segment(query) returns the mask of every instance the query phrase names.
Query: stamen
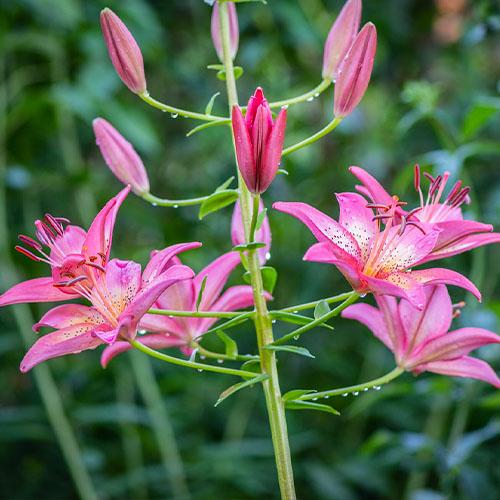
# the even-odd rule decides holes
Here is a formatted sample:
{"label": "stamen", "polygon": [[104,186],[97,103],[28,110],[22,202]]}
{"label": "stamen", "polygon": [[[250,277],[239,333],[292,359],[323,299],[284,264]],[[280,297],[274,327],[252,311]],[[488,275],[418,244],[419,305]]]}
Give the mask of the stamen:
{"label": "stamen", "polygon": [[412,221],[407,221],[406,225],[409,226],[413,226],[417,228],[419,230],[425,235],[427,234],[425,230],[423,229],[419,223]]}
{"label": "stamen", "polygon": [[372,209],[383,210],[388,211],[390,208],[391,207],[386,205],[380,204],[371,203],[366,205],[367,208]]}
{"label": "stamen", "polygon": [[457,194],[460,190],[462,185],[462,181],[460,180],[458,180],[453,187],[449,193],[446,199],[446,202],[450,202]]}
{"label": "stamen", "polygon": [[435,182],[435,178],[430,174],[428,172],[424,172],[424,176],[429,180],[431,184],[434,182]]}
{"label": "stamen", "polygon": [[465,187],[456,195],[454,200],[451,203],[451,207],[455,208],[461,205],[468,197],[470,191],[470,187]]}
{"label": "stamen", "polygon": [[38,251],[42,251],[42,245],[41,245],[36,241],[30,237],[23,235],[19,235],[18,238],[20,241],[29,246],[32,248],[36,249]]}
{"label": "stamen", "polygon": [[85,264],[89,266],[97,269],[104,273],[106,272],[105,268],[102,266],[98,264],[91,262],[85,262]]}
{"label": "stamen", "polygon": [[439,174],[432,183],[429,189],[429,195],[432,197],[439,188],[441,184],[443,177],[440,175]]}
{"label": "stamen", "polygon": [[49,214],[45,214],[44,218],[47,224],[60,236],[62,236],[64,231],[63,225],[59,223],[54,217]]}
{"label": "stamen", "polygon": [[423,207],[417,207],[413,209],[407,214],[406,213],[406,218],[409,219],[415,215],[417,213],[422,210]]}
{"label": "stamen", "polygon": [[32,260],[39,262],[44,261],[42,258],[37,256],[33,253],[23,247],[16,245],[15,250],[24,255]]}
{"label": "stamen", "polygon": [[71,280],[66,281],[62,281],[54,284],[53,286],[60,288],[63,287],[68,287],[72,286],[77,283],[78,283],[87,279],[87,277],[85,276],[79,276]]}

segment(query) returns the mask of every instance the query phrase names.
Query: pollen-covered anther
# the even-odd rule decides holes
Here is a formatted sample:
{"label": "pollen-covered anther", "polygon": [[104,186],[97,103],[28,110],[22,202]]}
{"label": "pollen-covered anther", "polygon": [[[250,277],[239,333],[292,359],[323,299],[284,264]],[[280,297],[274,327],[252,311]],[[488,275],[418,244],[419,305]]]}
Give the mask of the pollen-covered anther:
{"label": "pollen-covered anther", "polygon": [[16,245],[15,248],[15,250],[24,255],[32,260],[39,262],[45,260],[40,257],[37,256],[33,253],[23,247]]}
{"label": "pollen-covered anther", "polygon": [[52,228],[59,236],[62,236],[64,232],[64,228],[61,222],[56,219],[56,218],[49,214],[45,214],[44,219],[46,224]]}

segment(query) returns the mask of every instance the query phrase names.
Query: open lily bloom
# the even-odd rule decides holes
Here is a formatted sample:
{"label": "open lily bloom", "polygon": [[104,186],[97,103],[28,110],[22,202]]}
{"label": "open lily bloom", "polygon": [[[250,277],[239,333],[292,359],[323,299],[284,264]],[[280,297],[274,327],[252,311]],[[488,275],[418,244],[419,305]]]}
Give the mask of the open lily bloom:
{"label": "open lily bloom", "polygon": [[[415,166],[415,188],[419,196],[420,204],[414,211],[414,216],[418,221],[433,225],[441,230],[434,250],[420,262],[426,262],[455,255],[483,245],[500,242],[500,233],[494,233],[491,225],[463,219],[461,205],[469,202],[469,187],[463,186],[462,181],[457,181],[445,195],[446,185],[450,175],[448,171],[434,178],[427,173],[423,173],[430,183],[427,195],[424,196],[421,186],[420,177],[421,179],[420,168]],[[374,203],[383,205],[390,203],[391,197],[375,178],[359,167],[350,167],[350,171],[361,182],[361,186],[357,186],[357,190],[369,197]],[[397,214],[404,215],[408,213],[400,208]]]}
{"label": "open lily bloom", "polygon": [[[88,272],[70,280],[66,285],[74,295],[78,295],[87,299],[92,305],[68,304],[58,306],[47,312],[34,327],[35,332],[42,327],[52,327],[54,331],[40,338],[29,350],[21,362],[21,371],[25,372],[45,360],[69,354],[75,354],[88,349],[93,349],[104,343],[111,344],[118,338],[129,340],[135,338],[139,322],[159,296],[170,287],[183,280],[191,278],[194,274],[189,267],[181,265],[172,266],[165,268],[162,261],[150,262],[141,276],[141,265],[134,262],[112,259],[105,267],[93,268]],[[200,245],[197,242],[167,248],[162,252],[169,253],[169,260],[177,253]]]}
{"label": "open lily bloom", "polygon": [[500,388],[500,379],[486,362],[469,356],[469,352],[487,344],[500,343],[500,336],[490,331],[479,328],[465,328],[449,331],[453,316],[453,306],[447,288],[443,285],[425,287],[425,304],[421,311],[405,300],[397,302],[394,297],[376,296],[378,308],[367,304],[353,304],[342,312],[342,317],[356,320],[368,327],[378,339],[382,341],[394,354],[398,366],[416,374],[427,371],[445,375],[465,377],[482,380]]}
{"label": "open lily bloom", "polygon": [[[127,187],[105,205],[95,218],[87,232],[78,226],[72,225],[63,226],[70,221],[66,219],[46,215],[43,221],[39,219],[35,222],[37,241],[27,236],[22,235],[18,237],[28,249],[17,245],[16,250],[33,260],[47,263],[51,269],[51,276],[28,280],[15,285],[0,296],[0,306],[18,303],[25,303],[63,301],[79,295],[71,285],[72,280],[77,279],[83,275],[90,279],[86,282],[91,283],[91,277],[96,270],[105,267],[109,258],[112,241],[113,230],[118,210],[131,188]],[[44,246],[49,249],[44,251]]]}
{"label": "open lily bloom", "polygon": [[[270,257],[271,238],[272,239],[269,221],[267,215],[266,215],[262,224],[259,229],[255,233],[255,242],[265,243],[265,247],[259,248],[257,251],[261,265],[265,265],[266,262]],[[246,241],[244,228],[242,220],[240,202],[236,201],[232,217],[231,228],[231,236],[233,245],[237,245],[244,244]],[[259,212],[265,209],[261,198],[259,201]]]}
{"label": "open lily bloom", "polygon": [[[296,202],[277,202],[272,206],[276,209],[294,216],[308,227],[319,242],[311,247],[304,256],[304,260],[334,264],[350,283],[354,290],[361,294],[370,293],[391,295],[407,299],[418,308],[422,308],[425,303],[424,284],[452,284],[469,290],[480,300],[480,293],[471,281],[458,273],[447,269],[439,268],[412,270],[413,266],[422,261],[433,251],[441,230],[435,227],[415,222],[409,214],[402,223],[396,223],[397,210],[403,205],[395,196],[388,205],[367,205],[367,201],[361,195],[354,193],[342,193],[336,195],[340,208],[340,216],[338,222],[308,204]],[[383,214],[374,215],[373,209],[381,209]]]}
{"label": "open lily bloom", "polygon": [[[216,259],[191,279],[177,283],[164,292],[155,303],[153,307],[166,310],[185,311],[232,311],[248,307],[254,304],[251,285],[237,285],[222,291],[231,273],[240,262],[240,256],[238,252],[229,252]],[[141,343],[156,349],[179,347],[188,355],[192,352],[192,341],[198,339],[216,322],[218,318],[172,317],[161,315],[147,314],[141,321],[139,327],[150,332],[140,338]],[[120,353],[130,349],[130,343],[118,341],[104,350],[101,360],[102,365],[106,366],[113,357]],[[164,265],[167,267],[180,265],[180,260],[176,257]],[[206,281],[200,301],[199,296],[204,281]]]}

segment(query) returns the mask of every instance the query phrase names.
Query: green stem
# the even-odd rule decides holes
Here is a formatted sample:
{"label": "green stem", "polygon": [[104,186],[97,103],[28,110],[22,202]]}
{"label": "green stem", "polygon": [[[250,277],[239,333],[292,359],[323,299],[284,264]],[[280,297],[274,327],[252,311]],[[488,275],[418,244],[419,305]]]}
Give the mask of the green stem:
{"label": "green stem", "polygon": [[172,495],[176,498],[189,498],[190,494],[187,485],[182,460],[177,445],[173,427],[167,409],[163,403],[161,394],[155,378],[152,366],[148,358],[136,352],[132,351],[130,355],[132,363],[132,367],[135,374],[138,387],[142,397],[148,409],[152,425],[158,444],[164,468],[170,480]]}
{"label": "green stem", "polygon": [[322,129],[311,136],[295,144],[284,149],[282,153],[282,157],[296,151],[309,145],[317,141],[335,129],[341,122],[343,118],[334,118],[329,124]]}
{"label": "green stem", "polygon": [[[262,384],[265,395],[278,475],[278,479],[282,499],[291,500],[296,498],[284,405],[281,396],[275,353],[263,348],[273,342],[272,322],[267,309],[258,255],[255,250],[249,250],[247,256],[248,270],[250,274],[255,306],[254,321],[261,364],[262,373],[269,376]],[[237,92],[230,52],[229,15],[226,3],[220,3],[219,9],[221,36],[223,51],[229,109],[238,104]],[[240,204],[243,224],[247,241],[250,243],[252,210],[250,194],[238,170],[238,178],[240,190]],[[233,147],[235,142],[233,134]]]}
{"label": "green stem", "polygon": [[168,112],[175,116],[179,115],[185,117],[199,120],[203,121],[214,122],[228,121],[228,118],[219,116],[188,111],[183,109],[174,107],[160,102],[153,98],[146,92],[138,95],[140,98],[150,105],[164,112]]}
{"label": "green stem", "polygon": [[338,302],[343,301],[347,299],[351,296],[352,292],[345,292],[347,293],[340,294],[336,296],[328,297],[330,298],[321,299],[310,302],[284,308],[279,311],[292,312],[310,309],[315,307],[321,302],[325,302],[329,304]]}
{"label": "green stem", "polygon": [[208,358],[220,360],[235,361],[244,361],[242,362],[253,360],[258,360],[260,356],[250,355],[241,355],[239,354],[235,356],[231,356],[221,353],[214,352],[207,349],[203,347],[199,344],[195,342],[195,347],[200,355]]}
{"label": "green stem", "polygon": [[270,108],[277,108],[285,106],[293,105],[307,101],[311,101],[316,98],[332,84],[332,80],[324,79],[321,83],[311,90],[307,92],[296,97],[279,101],[269,103]]}
{"label": "green stem", "polygon": [[313,400],[335,396],[337,396],[364,391],[373,388],[377,388],[393,380],[398,377],[404,372],[404,368],[396,367],[392,371],[381,377],[371,380],[367,382],[342,388],[312,393],[298,397],[297,400],[307,401],[308,400]]}
{"label": "green stem", "polygon": [[152,314],[175,317],[181,317],[214,318],[234,318],[246,313],[241,311],[232,312],[214,311],[182,311],[172,310],[154,309],[155,308],[148,310],[148,313]]}
{"label": "green stem", "polygon": [[256,194],[252,194],[252,213],[250,229],[249,236],[249,242],[254,242],[255,240],[255,234],[258,216],[259,216],[259,207],[260,195]]}
{"label": "green stem", "polygon": [[199,370],[219,373],[247,378],[251,378],[261,375],[254,372],[228,368],[205,364],[187,360],[180,359],[154,350],[148,347],[136,340],[131,340],[130,343],[136,349],[154,358],[173,364]]}
{"label": "green stem", "polygon": [[296,340],[299,336],[317,326],[318,326],[327,321],[331,318],[336,316],[351,304],[358,300],[359,294],[353,291],[354,292],[350,292],[349,297],[337,307],[308,324],[301,327],[293,331],[274,341],[271,345],[280,345],[286,343],[291,340]]}
{"label": "green stem", "polygon": [[194,205],[198,205],[202,203],[211,196],[204,196],[195,198],[175,200],[167,199],[160,198],[155,196],[150,193],[146,193],[141,196],[143,200],[148,202],[155,206],[170,207],[190,206]]}

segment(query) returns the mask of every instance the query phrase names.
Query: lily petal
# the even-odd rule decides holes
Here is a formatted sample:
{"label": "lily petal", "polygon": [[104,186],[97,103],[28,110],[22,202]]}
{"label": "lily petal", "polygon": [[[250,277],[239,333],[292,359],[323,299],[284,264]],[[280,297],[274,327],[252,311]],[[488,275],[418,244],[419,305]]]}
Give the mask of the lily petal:
{"label": "lily petal", "polygon": [[422,309],[425,304],[424,286],[412,278],[413,272],[397,272],[387,276],[383,279],[376,278],[369,276],[363,275],[362,278],[366,283],[367,290],[375,294],[388,295],[405,299],[412,303],[417,308]]}
{"label": "lily petal", "polygon": [[96,325],[93,323],[81,323],[49,333],[37,340],[24,357],[21,363],[20,368],[21,372],[26,372],[38,364],[49,359],[69,354],[76,354],[88,349],[93,349],[102,344],[101,340],[92,334],[92,332]]}
{"label": "lily petal", "polygon": [[489,344],[500,343],[500,336],[493,332],[480,328],[462,328],[457,330],[440,335],[424,343],[421,348],[412,353],[405,364],[410,369],[419,365],[433,361],[440,361],[452,359],[467,355],[471,351],[485,345]]}
{"label": "lily petal", "polygon": [[[393,202],[392,197],[374,177],[365,170],[356,166],[350,166],[349,170],[362,184],[363,188],[368,192],[372,202],[376,204],[391,206]],[[397,211],[404,213],[402,209],[398,207]],[[363,190],[361,194],[366,194]]]}
{"label": "lily petal", "polygon": [[194,279],[195,295],[198,296],[203,282],[206,276],[206,282],[199,308],[202,312],[210,310],[212,305],[219,296],[231,273],[240,262],[240,256],[238,252],[229,252],[217,258],[196,275]]}
{"label": "lily petal", "polygon": [[[235,148],[236,152],[238,166],[246,184],[251,190],[255,191],[256,185],[256,167],[252,144],[249,133],[247,128],[241,111],[238,106],[234,106],[232,110],[232,126],[234,138],[236,146]],[[248,117],[248,110],[247,112],[247,119]]]}
{"label": "lily petal", "polygon": [[53,286],[53,279],[50,277],[45,277],[24,281],[15,285],[1,295],[0,296],[0,306],[21,303],[29,303],[50,302],[65,301],[78,296],[77,294],[69,294],[61,291],[56,287]]}
{"label": "lily petal", "polygon": [[497,388],[500,388],[500,379],[496,374],[489,364],[484,361],[468,356],[463,356],[455,359],[443,361],[435,361],[417,366],[418,370],[413,370],[417,373],[427,371],[445,375],[463,377],[476,379],[484,381],[492,385]]}
{"label": "lily petal", "polygon": [[424,290],[426,298],[424,307],[420,310],[416,308],[408,302],[404,300],[399,303],[399,316],[407,335],[408,340],[414,349],[423,342],[431,339],[432,337],[445,334],[449,330],[452,320],[452,304],[451,299],[445,285],[437,285],[435,286],[426,286]]}
{"label": "lily petal", "polygon": [[376,308],[367,304],[353,304],[345,309],[341,314],[342,318],[355,320],[367,327],[370,331],[392,351],[393,351],[393,344],[387,330],[382,313]]}
{"label": "lily petal", "polygon": [[313,234],[317,238],[319,242],[330,242],[333,250],[339,260],[346,260],[358,267],[361,263],[361,251],[356,240],[347,230],[334,220],[322,212],[305,203],[297,202],[277,202],[273,204],[273,208],[282,212],[287,213],[295,217],[305,224]]}
{"label": "lily petal", "polygon": [[58,306],[50,310],[33,326],[33,330],[38,333],[41,327],[51,327],[57,329],[62,329],[84,323],[98,325],[105,322],[105,321],[101,314],[94,308],[79,304],[63,304],[65,305]]}
{"label": "lily petal", "polygon": [[174,259],[178,254],[189,250],[201,247],[203,243],[197,242],[191,242],[187,243],[182,243],[170,246],[160,251],[156,251],[152,256],[145,268],[142,276],[143,286],[148,284],[169,267],[173,265],[179,264],[179,261]]}
{"label": "lily petal", "polygon": [[367,207],[367,202],[365,198],[355,193],[345,193],[335,194],[340,207],[339,224],[349,231],[356,240],[361,251],[361,257],[363,261],[367,260],[371,249],[373,240],[378,231],[377,225],[373,219],[373,211]]}
{"label": "lily petal", "polygon": [[101,254],[108,260],[111,247],[114,226],[118,210],[130,190],[130,187],[126,187],[117,195],[106,203],[106,204],[97,215],[89,228],[83,247],[83,254],[90,257],[97,256]]}

